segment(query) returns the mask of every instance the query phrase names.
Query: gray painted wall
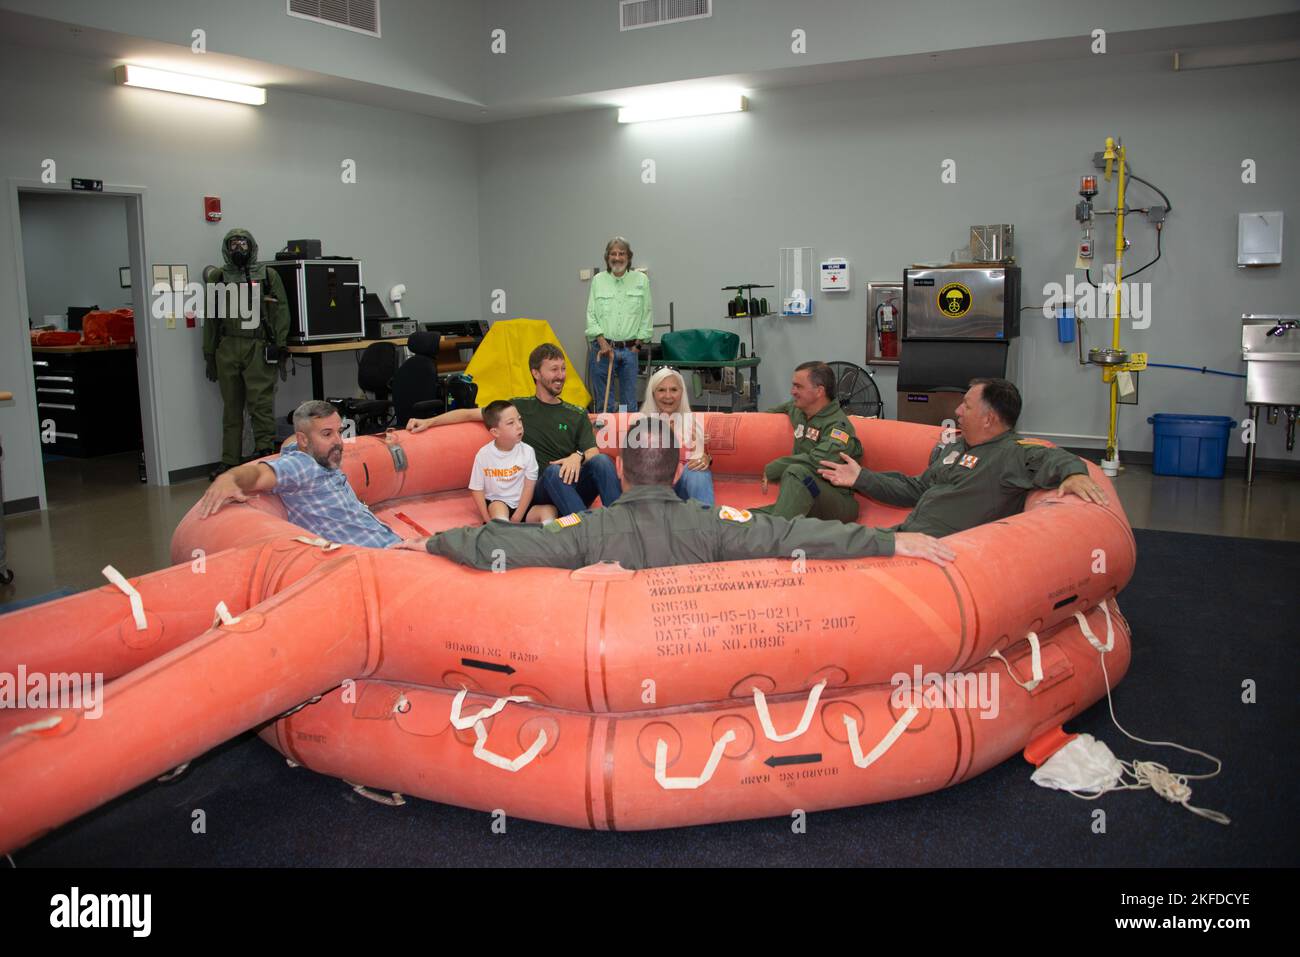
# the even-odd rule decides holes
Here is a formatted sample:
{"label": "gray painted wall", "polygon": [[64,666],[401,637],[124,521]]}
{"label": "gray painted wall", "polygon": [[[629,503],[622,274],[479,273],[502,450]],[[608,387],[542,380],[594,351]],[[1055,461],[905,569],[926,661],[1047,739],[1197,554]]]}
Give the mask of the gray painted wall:
{"label": "gray painted wall", "polygon": [[[485,311],[492,288],[507,290],[509,314],[548,319],[574,357],[583,356],[582,319],[588,288],[576,271],[598,259],[607,237],[622,232],[651,273],[658,322],[666,321],[668,300],[675,300],[678,326],[727,327],[721,285],[747,281],[776,282],[778,247],[811,244],[818,260],[840,254],[852,262],[854,290],[844,299],[821,298],[812,319],[760,319],[757,324],[765,399],[782,400],[792,365],[811,357],[864,360],[866,281],[898,278],[909,262],[947,260],[973,223],[1015,223],[1025,303],[1041,302],[1043,286],[1071,275],[1078,232],[1072,215],[1079,178],[1108,134],[1122,135],[1138,172],[1166,190],[1175,205],[1164,239],[1164,257],[1140,277],[1154,284],[1151,328],[1124,332],[1123,343],[1160,361],[1240,371],[1238,318],[1242,312],[1295,312],[1300,253],[1292,240],[1282,267],[1246,272],[1235,267],[1236,213],[1277,208],[1300,216],[1294,158],[1300,148],[1300,112],[1292,91],[1300,87],[1300,64],[1283,64],[1172,74],[1164,56],[1071,62],[1065,70],[1037,64],[755,92],[749,113],[620,127],[609,109],[497,124],[481,129],[480,228]],[[1105,434],[1106,394],[1095,371],[1077,366],[1072,347],[1057,343],[1054,321],[1024,313],[1020,382],[1027,396],[1023,428],[1056,433]],[[1145,417],[1155,412],[1244,413],[1242,380],[1154,369],[1141,376],[1141,406],[1122,410],[1120,449],[1150,450],[1153,438]],[[1142,263],[1154,249],[1154,230],[1131,222],[1132,258]],[[1285,456],[1281,428],[1262,430],[1260,455]],[[889,415],[894,415],[894,372],[878,372]],[[948,157],[957,161],[957,184],[940,184],[940,165]],[[1241,160],[1258,161],[1258,184],[1241,183]],[[657,183],[641,183],[642,160],[656,160]]]}
{"label": "gray painted wall", "polygon": [[[1295,0],[1239,0],[1229,6],[1220,0],[1099,0],[1084,4],[1066,0],[822,0],[798,4],[783,0],[715,0],[712,18],[620,32],[617,0],[566,0],[562,3],[539,3],[532,0],[486,0],[483,25],[507,30],[507,54],[490,56],[483,70],[484,99],[494,107],[516,100],[560,96],[677,80],[884,57],[1088,36],[1098,27],[1112,33],[1295,12]],[[793,54],[791,34],[796,27],[806,31],[806,53]]]}
{"label": "gray painted wall", "polygon": [[[477,319],[478,259],[475,133],[462,124],[305,96],[277,95],[259,109],[112,85],[111,64],[8,46],[0,48],[0,88],[25,92],[0,99],[0,178],[39,180],[44,158],[56,159],[58,181],[85,175],[116,184],[143,186],[147,263],[188,263],[192,279],[219,256],[220,237],[234,224],[250,228],[268,254],[288,238],[321,237],[328,253],[360,256],[367,285],[382,293],[399,280],[409,286],[404,312],[420,319]],[[204,380],[200,329],[166,329],[161,321],[149,319],[156,340],[168,471],[218,460],[220,403],[216,386]],[[29,395],[23,393],[26,323],[20,325],[13,208],[7,190],[0,197],[0,303],[8,320],[0,329],[0,386],[19,394],[14,402],[0,405],[5,454],[5,497],[13,501],[38,494],[35,424]],[[326,381],[331,395],[356,391],[355,361],[347,355],[326,357]],[[277,392],[276,410],[283,413],[311,394],[306,367]],[[223,198],[225,220],[216,226],[202,221],[202,196],[212,194]],[[357,183],[342,184],[340,163],[346,158],[357,161]]]}
{"label": "gray painted wall", "polygon": [[125,200],[108,196],[25,194],[20,197],[25,275],[30,318],[39,326],[46,315],[65,313],[68,307],[97,305],[106,310],[131,305],[132,289],[120,287],[119,267],[129,265]]}

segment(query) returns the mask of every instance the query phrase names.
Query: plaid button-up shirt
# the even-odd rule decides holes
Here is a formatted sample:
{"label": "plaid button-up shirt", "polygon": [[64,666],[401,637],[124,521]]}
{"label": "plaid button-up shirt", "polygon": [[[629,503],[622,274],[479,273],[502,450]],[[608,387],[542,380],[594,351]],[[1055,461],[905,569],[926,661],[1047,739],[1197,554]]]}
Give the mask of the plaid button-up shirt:
{"label": "plaid button-up shirt", "polygon": [[399,536],[375,517],[368,507],[359,500],[341,470],[324,468],[309,455],[292,447],[267,463],[275,472],[277,480],[274,490],[284,504],[290,521],[320,537],[343,544],[381,548],[401,540]]}

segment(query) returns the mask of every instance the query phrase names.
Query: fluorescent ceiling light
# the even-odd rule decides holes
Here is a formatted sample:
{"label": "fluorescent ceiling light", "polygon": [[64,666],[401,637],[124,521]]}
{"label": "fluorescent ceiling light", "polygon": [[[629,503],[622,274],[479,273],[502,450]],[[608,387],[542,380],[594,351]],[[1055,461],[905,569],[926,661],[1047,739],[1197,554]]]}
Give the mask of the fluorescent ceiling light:
{"label": "fluorescent ceiling light", "polygon": [[176,73],[128,64],[119,66],[114,70],[118,84],[223,100],[252,105],[264,105],[266,101],[266,89],[225,81]]}
{"label": "fluorescent ceiling light", "polygon": [[737,91],[703,91],[691,93],[678,93],[648,98],[633,105],[621,107],[618,113],[618,123],[630,123],[743,111],[747,110],[748,105],[745,97]]}
{"label": "fluorescent ceiling light", "polygon": [[1174,51],[1174,70],[1178,71],[1259,64],[1300,59],[1300,41],[1283,41],[1283,42],[1245,46],[1204,48],[1186,51]]}

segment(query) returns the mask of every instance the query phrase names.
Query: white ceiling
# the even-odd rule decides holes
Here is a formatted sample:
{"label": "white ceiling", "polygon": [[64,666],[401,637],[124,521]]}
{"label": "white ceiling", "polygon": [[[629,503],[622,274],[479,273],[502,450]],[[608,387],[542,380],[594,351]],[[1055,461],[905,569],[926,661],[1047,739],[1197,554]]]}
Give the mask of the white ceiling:
{"label": "white ceiling", "polygon": [[[572,96],[542,98],[525,96],[497,103],[443,97],[209,51],[203,61],[213,76],[279,91],[310,95],[469,123],[482,123],[562,112],[618,106],[646,94],[706,83],[734,85],[749,91],[886,76],[1090,58],[1078,37],[831,63],[719,76],[704,74],[673,83],[592,91]],[[194,60],[189,47],[0,10],[0,33],[7,42],[103,62],[107,79],[115,66],[127,62],[193,74]],[[1110,56],[1166,53],[1181,50],[1273,44],[1290,39],[1300,39],[1300,13],[1171,28],[1110,33],[1108,41]]]}

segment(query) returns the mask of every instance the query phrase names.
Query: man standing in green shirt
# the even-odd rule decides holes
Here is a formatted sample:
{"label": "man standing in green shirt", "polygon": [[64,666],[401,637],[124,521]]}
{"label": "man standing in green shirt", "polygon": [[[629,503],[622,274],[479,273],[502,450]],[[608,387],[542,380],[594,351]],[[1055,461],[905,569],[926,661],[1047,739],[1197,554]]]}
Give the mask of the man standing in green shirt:
{"label": "man standing in green shirt", "polygon": [[856,459],[862,455],[862,448],[848,417],[835,399],[836,384],[833,371],[824,362],[812,361],[798,365],[793,375],[790,401],[767,411],[787,415],[794,430],[793,453],[766,464],[762,478],[762,490],[766,492],[770,481],[779,481],[778,499],[774,505],[762,507],[759,511],[786,518],[805,516],[849,522],[857,520],[858,507],[851,491],[836,487],[817,474],[822,460],[844,454]]}
{"label": "man standing in green shirt", "polygon": [[910,516],[893,530],[944,536],[1021,512],[1029,489],[1057,488],[1059,497],[1071,493],[1096,504],[1107,505],[1107,495],[1089,476],[1084,461],[1070,453],[1018,435],[1013,431],[1023,404],[1016,385],[1004,379],[975,379],[955,412],[961,436],[943,440],[932,452],[929,467],[920,476],[870,471],[846,454],[821,462],[820,475],[838,487],[858,492],[886,504],[913,507]]}
{"label": "man standing in green shirt", "polygon": [[680,458],[674,442],[659,446],[629,438],[618,462],[618,473],[626,488],[617,506],[567,515],[539,526],[492,522],[482,526],[452,529],[425,539],[408,540],[391,547],[426,551],[483,570],[496,570],[503,557],[506,569],[533,565],[574,569],[604,561],[616,561],[629,569],[761,558],[791,557],[800,549],[807,558],[837,558],[894,555],[921,558],[944,566],[956,556],[951,548],[928,535],[882,531],[858,525],[804,518],[787,519],[729,507],[716,507],[679,499],[670,486]]}
{"label": "man standing in green shirt", "polygon": [[[524,425],[524,441],[534,448],[540,470],[533,505],[552,504],[564,515],[582,511],[599,495],[604,506],[617,502],[621,489],[613,461],[599,452],[590,418],[583,410],[560,399],[566,379],[565,354],[554,343],[542,343],[531,352],[529,359],[530,370],[535,383],[535,395],[509,399],[519,412]],[[411,419],[406,428],[416,434],[430,427],[482,420],[482,410],[477,408],[455,410],[426,419]]]}
{"label": "man standing in green shirt", "polygon": [[617,374],[619,384],[613,409],[635,410],[639,347],[652,338],[652,304],[648,277],[644,273],[631,270],[632,251],[626,239],[617,236],[607,243],[604,256],[607,269],[592,278],[587,309],[586,337],[590,344],[591,361],[589,379],[597,413],[612,411],[603,407],[609,374]]}

